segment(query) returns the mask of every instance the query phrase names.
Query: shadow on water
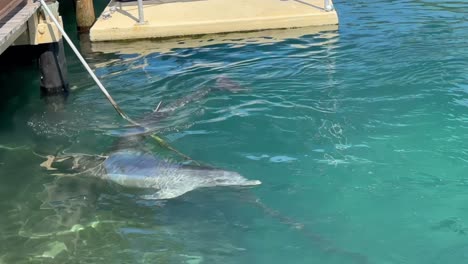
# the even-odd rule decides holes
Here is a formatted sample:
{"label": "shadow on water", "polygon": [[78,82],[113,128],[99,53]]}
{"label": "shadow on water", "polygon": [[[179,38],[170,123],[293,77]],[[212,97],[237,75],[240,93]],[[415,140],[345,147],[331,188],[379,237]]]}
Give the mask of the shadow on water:
{"label": "shadow on water", "polygon": [[456,263],[468,263],[468,243],[464,242],[448,247],[436,253],[436,257],[431,261],[430,260],[430,264],[435,264]]}
{"label": "shadow on water", "polygon": [[[15,47],[7,49],[0,57],[0,85],[1,89],[0,104],[0,117],[2,121],[0,124],[0,128],[5,128],[11,126],[12,119],[15,113],[26,106],[34,97],[38,97],[40,93],[39,88],[39,74],[37,69],[36,60],[34,60],[34,53],[32,49],[21,47]],[[21,53],[21,57],[17,55]]]}

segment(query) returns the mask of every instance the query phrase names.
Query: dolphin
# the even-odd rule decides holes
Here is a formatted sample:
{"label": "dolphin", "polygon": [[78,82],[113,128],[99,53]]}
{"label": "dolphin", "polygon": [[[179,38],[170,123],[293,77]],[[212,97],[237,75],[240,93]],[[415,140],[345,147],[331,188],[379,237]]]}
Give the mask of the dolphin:
{"label": "dolphin", "polygon": [[[128,130],[118,132],[119,137],[112,150],[108,155],[95,155],[77,154],[57,156],[48,156],[48,160],[40,165],[50,170],[57,170],[57,166],[64,168],[64,173],[55,173],[55,175],[68,176],[77,175],[92,176],[116,183],[122,186],[156,190],[154,194],[143,196],[148,199],[169,199],[178,197],[197,188],[221,186],[254,186],[262,183],[258,180],[249,180],[236,172],[219,169],[209,166],[193,165],[176,162],[163,158],[156,154],[146,150],[142,142],[153,131],[144,126],[140,127],[133,126]],[[224,76],[223,76],[216,79],[216,87],[204,87],[191,94],[173,102],[162,108],[158,107],[149,115],[139,120],[143,124],[149,124],[157,122],[168,116],[176,110],[190,102],[198,100],[215,90],[224,90],[235,92],[242,90],[241,86]],[[186,159],[192,160],[164,143],[163,146],[175,151]]]}
{"label": "dolphin", "polygon": [[[249,90],[227,76],[225,75],[220,75],[212,79],[205,81],[196,91],[172,102],[168,104],[162,101],[160,101],[153,111],[136,120],[139,125],[132,125],[106,132],[110,135],[122,137],[140,135],[149,135],[155,132],[158,128],[159,122],[174,114],[175,112],[189,103],[193,102],[197,102],[208,95],[214,92],[224,92],[237,93]],[[211,82],[215,85],[206,85]]]}
{"label": "dolphin", "polygon": [[47,161],[40,165],[50,170],[58,170],[62,167],[72,168],[72,170],[64,173],[55,173],[52,175],[65,176],[75,176],[79,175],[95,177],[121,185],[121,186],[155,190],[154,194],[141,196],[145,199],[151,199],[162,200],[175,198],[196,189],[201,188],[220,186],[253,186],[262,184],[259,180],[250,180],[244,177],[235,171],[223,170],[208,166],[184,164],[159,157],[158,155],[136,148],[128,148],[114,151],[107,156],[99,156],[80,154],[75,154],[57,157],[53,156],[49,156]]}
{"label": "dolphin", "polygon": [[262,183],[258,180],[249,180],[236,172],[213,168],[205,166],[183,165],[159,158],[152,154],[132,149],[126,149],[124,150],[119,150],[111,154],[103,163],[104,168],[106,173],[102,176],[103,178],[127,187],[148,188],[157,190],[154,194],[143,196],[147,199],[171,199],[182,195],[197,188],[221,186],[254,186]]}

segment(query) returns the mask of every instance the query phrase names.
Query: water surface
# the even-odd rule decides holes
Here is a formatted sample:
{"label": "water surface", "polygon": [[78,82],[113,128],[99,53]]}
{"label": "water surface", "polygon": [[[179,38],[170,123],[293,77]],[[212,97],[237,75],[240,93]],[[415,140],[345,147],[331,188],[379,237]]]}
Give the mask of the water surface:
{"label": "water surface", "polygon": [[[168,103],[213,82],[208,82],[223,74],[249,89],[241,93],[217,92],[181,110],[158,125],[158,132],[176,148],[197,160],[241,173],[247,178],[262,180],[262,186],[248,189],[230,188],[200,189],[168,202],[148,201],[140,198],[140,192],[88,178],[62,178],[53,176],[38,165],[45,160],[41,156],[66,152],[96,154],[108,152],[116,138],[109,132],[127,124],[119,118],[75,59],[68,57],[73,92],[63,109],[46,106],[37,93],[38,79],[23,78],[19,84],[2,81],[13,95],[2,100],[0,134],[0,263],[357,263],[466,263],[468,259],[467,169],[468,165],[468,72],[468,26],[466,1],[335,1],[340,17],[340,29],[277,31],[253,34],[201,38],[204,47],[192,47],[193,40],[181,40],[168,46],[154,40],[99,47],[85,55],[119,104],[134,118],[152,111],[159,102]],[[36,74],[29,66],[10,78]],[[157,152],[157,143],[148,139],[146,143]]]}

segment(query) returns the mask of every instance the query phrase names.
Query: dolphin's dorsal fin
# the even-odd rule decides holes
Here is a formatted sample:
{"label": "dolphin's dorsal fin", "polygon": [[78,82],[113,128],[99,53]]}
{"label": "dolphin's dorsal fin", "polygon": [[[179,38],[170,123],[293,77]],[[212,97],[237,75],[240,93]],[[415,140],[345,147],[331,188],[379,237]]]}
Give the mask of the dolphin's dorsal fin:
{"label": "dolphin's dorsal fin", "polygon": [[162,102],[161,100],[155,109],[154,109],[153,113],[158,112],[162,103]]}

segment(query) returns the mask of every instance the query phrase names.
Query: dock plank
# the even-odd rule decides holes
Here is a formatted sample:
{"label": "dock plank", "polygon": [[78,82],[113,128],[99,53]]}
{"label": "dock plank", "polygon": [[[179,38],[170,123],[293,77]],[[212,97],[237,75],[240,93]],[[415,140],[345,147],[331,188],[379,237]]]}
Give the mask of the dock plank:
{"label": "dock plank", "polygon": [[27,23],[30,17],[37,11],[41,4],[37,2],[31,2],[26,5],[17,12],[12,15],[8,20],[4,20],[5,22],[0,25],[0,55],[27,29]]}
{"label": "dock plank", "polygon": [[0,0],[0,23],[6,19],[11,15],[9,14],[13,14],[27,4],[27,0]]}

